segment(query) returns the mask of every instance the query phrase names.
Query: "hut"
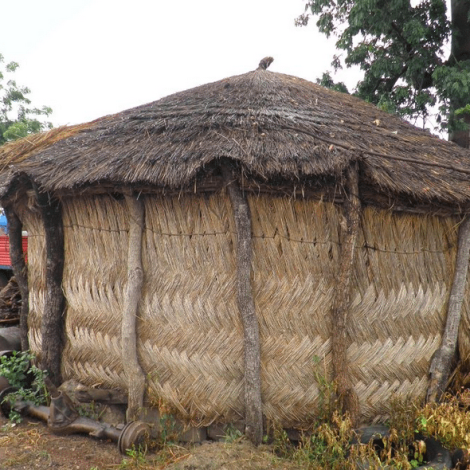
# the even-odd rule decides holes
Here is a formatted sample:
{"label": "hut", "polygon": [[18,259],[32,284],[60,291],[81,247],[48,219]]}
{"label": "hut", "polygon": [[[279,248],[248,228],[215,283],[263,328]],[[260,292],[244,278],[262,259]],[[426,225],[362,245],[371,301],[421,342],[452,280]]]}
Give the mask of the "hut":
{"label": "hut", "polygon": [[[265,59],[258,69],[163,98],[155,102],[77,126],[56,129],[2,147],[0,197],[10,222],[12,258],[25,302],[22,311],[23,348],[31,348],[56,383],[73,378],[89,386],[122,389],[128,393],[128,419],[135,418],[143,406],[161,406],[196,426],[245,420],[248,436],[259,443],[263,420],[275,421],[285,427],[306,427],[315,419],[322,401],[322,382],[334,382],[339,403],[361,422],[386,420],[393,397],[436,398],[445,385],[457,344],[463,361],[470,355],[470,308],[466,275],[468,266],[470,193],[470,152],[417,128],[354,97],[334,92],[302,79],[268,71]],[[19,241],[22,228],[29,233],[28,265],[26,270]]]}

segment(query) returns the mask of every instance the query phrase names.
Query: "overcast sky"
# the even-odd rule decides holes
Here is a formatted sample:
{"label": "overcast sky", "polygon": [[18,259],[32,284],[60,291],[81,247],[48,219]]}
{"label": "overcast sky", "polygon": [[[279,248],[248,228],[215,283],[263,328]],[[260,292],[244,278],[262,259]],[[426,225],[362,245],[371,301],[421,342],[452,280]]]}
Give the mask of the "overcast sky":
{"label": "overcast sky", "polygon": [[[303,0],[166,0],[14,0],[2,4],[2,24],[0,30],[0,51],[8,62],[13,60],[21,64],[14,76],[18,83],[31,88],[33,104],[37,106],[48,105],[54,109],[52,119],[55,125],[80,123],[155,100],[172,93],[255,69],[261,58],[270,55],[276,59],[269,69],[314,81],[329,67],[335,44],[318,33],[314,24],[302,28],[294,27],[294,19],[304,10]],[[356,81],[350,72],[343,79],[352,85]]]}

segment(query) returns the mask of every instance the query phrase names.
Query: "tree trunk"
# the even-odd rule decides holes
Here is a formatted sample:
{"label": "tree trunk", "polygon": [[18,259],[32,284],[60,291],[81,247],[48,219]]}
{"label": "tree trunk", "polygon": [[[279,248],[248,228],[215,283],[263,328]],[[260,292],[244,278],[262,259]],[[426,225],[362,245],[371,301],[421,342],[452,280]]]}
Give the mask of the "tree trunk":
{"label": "tree trunk", "polygon": [[4,208],[8,223],[9,245],[10,249],[10,257],[14,274],[18,284],[22,300],[21,305],[19,318],[20,322],[20,334],[22,351],[29,351],[28,329],[29,293],[27,267],[25,261],[25,253],[23,253],[22,236],[23,224],[12,206],[5,205]]}
{"label": "tree trunk", "polygon": [[237,291],[238,305],[244,329],[245,402],[245,432],[247,437],[253,444],[257,445],[261,443],[263,435],[262,406],[260,368],[261,368],[259,331],[252,291],[251,278],[252,245],[251,228],[251,217],[247,198],[240,189],[232,172],[223,166],[224,177],[234,213],[237,233]]}
{"label": "tree trunk", "polygon": [[333,301],[332,314],[332,327],[331,331],[332,339],[333,373],[333,378],[337,388],[337,397],[341,410],[350,414],[352,421],[356,422],[359,415],[359,401],[352,384],[348,370],[347,351],[348,346],[347,331],[347,317],[350,305],[350,283],[353,270],[357,241],[360,225],[361,202],[359,198],[358,175],[357,162],[349,167],[346,177],[346,197],[344,207],[346,222],[342,228],[341,258],[339,268],[339,273]]}
{"label": "tree trunk", "polygon": [[[453,63],[470,60],[470,0],[451,0],[451,15],[452,29],[451,56],[449,62]],[[468,127],[464,130],[450,132],[449,139],[464,148],[470,148],[470,116],[465,114],[462,118]],[[470,103],[470,97],[465,101],[452,103],[453,110],[463,107]]]}
{"label": "tree trunk", "polygon": [[128,398],[127,421],[133,421],[138,420],[143,410],[145,386],[145,375],[139,363],[137,352],[137,338],[136,325],[138,306],[141,295],[143,280],[142,257],[142,237],[144,221],[144,207],[142,201],[131,195],[125,195],[127,205],[130,215],[130,224],[128,246],[128,276],[122,323],[121,341],[123,366],[128,382]]}
{"label": "tree trunk", "polygon": [[64,238],[61,207],[60,202],[48,193],[41,192],[35,187],[37,199],[41,214],[45,232],[46,256],[46,291],[44,311],[42,317],[42,347],[41,368],[48,371],[48,376],[57,387],[61,382],[61,359],[64,341],[64,321],[65,299],[62,289],[62,281],[64,262]]}
{"label": "tree trunk", "polygon": [[433,357],[430,367],[430,381],[427,396],[428,401],[437,401],[445,391],[450,374],[450,370],[451,364],[456,355],[458,334],[462,311],[462,305],[466,288],[466,283],[470,253],[470,218],[468,215],[460,226],[459,231],[457,256],[453,282],[449,298],[446,323],[441,345]]}

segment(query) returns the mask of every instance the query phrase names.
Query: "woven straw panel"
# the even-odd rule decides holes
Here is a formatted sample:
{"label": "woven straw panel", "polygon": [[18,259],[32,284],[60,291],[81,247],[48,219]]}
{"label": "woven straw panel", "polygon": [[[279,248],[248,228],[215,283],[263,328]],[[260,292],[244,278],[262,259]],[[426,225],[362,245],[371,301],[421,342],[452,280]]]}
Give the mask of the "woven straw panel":
{"label": "woven straw panel", "polygon": [[390,400],[398,394],[423,399],[426,393],[429,367],[432,356],[441,343],[441,334],[444,328],[447,303],[454,271],[458,228],[454,219],[425,216],[415,216],[368,209],[364,211],[362,223],[363,230],[358,241],[358,261],[355,266],[352,306],[348,323],[350,342],[348,353],[352,368],[353,380],[361,402],[361,410],[365,419],[385,419],[389,410]]}
{"label": "woven straw panel", "polygon": [[125,202],[108,196],[63,199],[64,246],[65,258],[63,288],[67,301],[66,320],[66,330],[67,338],[62,363],[63,380],[75,378],[88,385],[100,385],[104,387],[126,388],[126,382],[123,373],[121,355],[121,318],[123,306],[123,297],[127,275],[127,255],[129,220]]}
{"label": "woven straw panel", "polygon": [[[148,381],[150,401],[162,404],[194,423],[205,424],[215,420],[230,421],[243,416],[243,333],[236,302],[235,228],[230,203],[224,195],[206,197],[186,196],[169,198],[142,196],[145,207],[143,246],[144,283],[138,318],[139,357]],[[430,358],[439,345],[456,252],[456,220],[433,217],[416,217],[366,209],[363,216],[353,280],[352,308],[348,320],[348,353],[354,385],[361,401],[363,420],[385,420],[391,398],[398,394],[424,397]],[[340,255],[341,207],[328,203],[261,196],[249,199],[253,229],[253,286],[261,338],[263,411],[268,419],[281,422],[285,426],[305,426],[314,419],[321,399],[317,381],[331,379],[330,313]],[[67,342],[63,360],[63,378],[74,378],[86,384],[127,389],[120,353],[120,327],[127,268],[128,215],[124,201],[105,196],[63,200],[66,257],[63,287],[67,300]],[[41,292],[40,267],[44,268],[43,254],[35,248],[39,259],[30,271],[31,292]],[[39,313],[33,314],[30,322],[35,326]],[[35,344],[41,344],[34,329]]]}
{"label": "woven straw panel", "polygon": [[200,424],[216,420],[229,421],[243,414],[243,332],[237,309],[236,298],[233,221],[228,200],[219,196],[204,197],[184,197],[178,198],[144,197],[146,226],[143,244],[143,254],[145,278],[140,313],[140,353],[143,367],[149,378],[150,396],[161,401],[184,417]]}
{"label": "woven straw panel", "polygon": [[330,354],[330,328],[328,317],[333,291],[335,270],[339,259],[339,223],[341,215],[337,207],[331,204],[321,204],[311,201],[297,201],[284,198],[250,197],[250,208],[252,213],[254,286],[255,304],[260,326],[262,361],[262,390],[265,416],[271,420],[280,421],[287,426],[311,422],[317,411],[315,406],[319,393],[316,376],[319,371],[313,366],[315,356],[327,362],[321,365],[321,374],[325,366],[329,372]]}
{"label": "woven straw panel", "polygon": [[45,304],[46,284],[46,253],[44,229],[40,214],[33,204],[25,204],[19,212],[19,216],[23,223],[23,230],[28,231],[28,273],[29,295],[28,336],[30,349],[40,361],[42,340],[41,331],[41,319]]}
{"label": "woven straw panel", "polygon": [[[352,308],[348,317],[348,354],[353,382],[361,403],[362,418],[366,421],[386,419],[391,398],[399,394],[423,399],[427,385],[427,375],[431,357],[439,346],[454,264],[456,239],[455,220],[432,217],[419,217],[365,209],[363,216],[352,285]],[[342,219],[341,208],[328,203],[259,197],[251,197],[250,204],[253,218],[255,299],[262,341],[262,375],[264,411],[269,419],[281,420],[285,426],[304,425],[314,418],[319,400],[317,381],[331,378],[330,327],[329,315],[332,303],[336,272],[340,256],[338,227]]]}

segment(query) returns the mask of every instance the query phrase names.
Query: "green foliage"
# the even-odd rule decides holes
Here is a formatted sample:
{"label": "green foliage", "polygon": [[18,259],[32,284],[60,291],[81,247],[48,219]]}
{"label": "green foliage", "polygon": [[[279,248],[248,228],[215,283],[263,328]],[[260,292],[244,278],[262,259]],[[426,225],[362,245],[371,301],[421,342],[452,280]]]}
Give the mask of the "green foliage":
{"label": "green foliage", "polygon": [[[15,392],[7,395],[3,401],[12,404],[19,400],[29,402],[35,405],[40,405],[45,404],[48,400],[48,393],[44,381],[46,373],[32,364],[34,357],[30,352],[18,352],[14,351],[10,357],[0,356],[0,375],[6,378],[9,382],[11,386],[19,389]],[[21,422],[21,416],[16,411],[12,410],[9,417],[12,422]]]}
{"label": "green foliage", "polygon": [[31,106],[31,102],[28,96],[31,92],[29,88],[18,85],[16,81],[8,77],[13,74],[19,66],[17,62],[11,62],[3,66],[4,62],[4,57],[0,53],[0,146],[8,141],[12,141],[30,134],[39,132],[52,127],[52,123],[42,120],[43,117],[47,118],[52,112],[51,108],[44,106],[41,108]]}
{"label": "green foliage", "polygon": [[172,414],[162,413],[159,419],[160,432],[159,437],[159,443],[161,446],[165,446],[173,442],[177,441],[178,435],[178,429],[176,421]]}
{"label": "green foliage", "polygon": [[[242,432],[231,425],[228,425],[226,429],[224,437],[224,441],[227,443],[232,443],[237,441],[243,438],[244,436]],[[263,439],[267,438],[267,436],[264,436]]]}
{"label": "green foliage", "polygon": [[27,372],[33,357],[31,354],[14,351],[10,357],[6,356],[0,356],[0,375],[6,378],[12,387],[20,388],[26,385],[27,377]]}
{"label": "green foliage", "polygon": [[134,447],[131,449],[127,449],[126,452],[127,459],[123,459],[123,460],[118,468],[125,469],[130,468],[134,469],[138,469],[144,467],[147,463],[146,457],[147,449],[139,447]]}
{"label": "green foliage", "polygon": [[[454,39],[466,35],[467,31],[458,31],[454,29],[448,17],[445,0],[423,0],[413,3],[409,0],[338,0],[334,2],[327,0],[306,0],[305,13],[295,20],[298,25],[306,25],[311,15],[315,17],[317,26],[323,34],[337,37],[336,47],[341,53],[333,58],[332,65],[335,71],[343,67],[359,66],[363,73],[363,79],[357,83],[355,94],[389,112],[395,112],[409,119],[425,119],[434,112],[436,104],[445,118],[439,121],[441,128],[455,129],[454,111],[463,108],[470,103],[470,61],[465,60],[465,54],[457,55],[459,43]],[[342,84],[335,84],[327,72],[319,82],[332,89]],[[445,47],[452,38],[453,53],[449,58],[445,58]],[[470,2],[466,0],[455,0],[458,4],[470,14]]]}
{"label": "green foliage", "polygon": [[345,84],[342,82],[335,83],[329,72],[324,72],[321,78],[316,80],[317,83],[327,88],[329,88],[340,92],[349,94],[349,92]]}

